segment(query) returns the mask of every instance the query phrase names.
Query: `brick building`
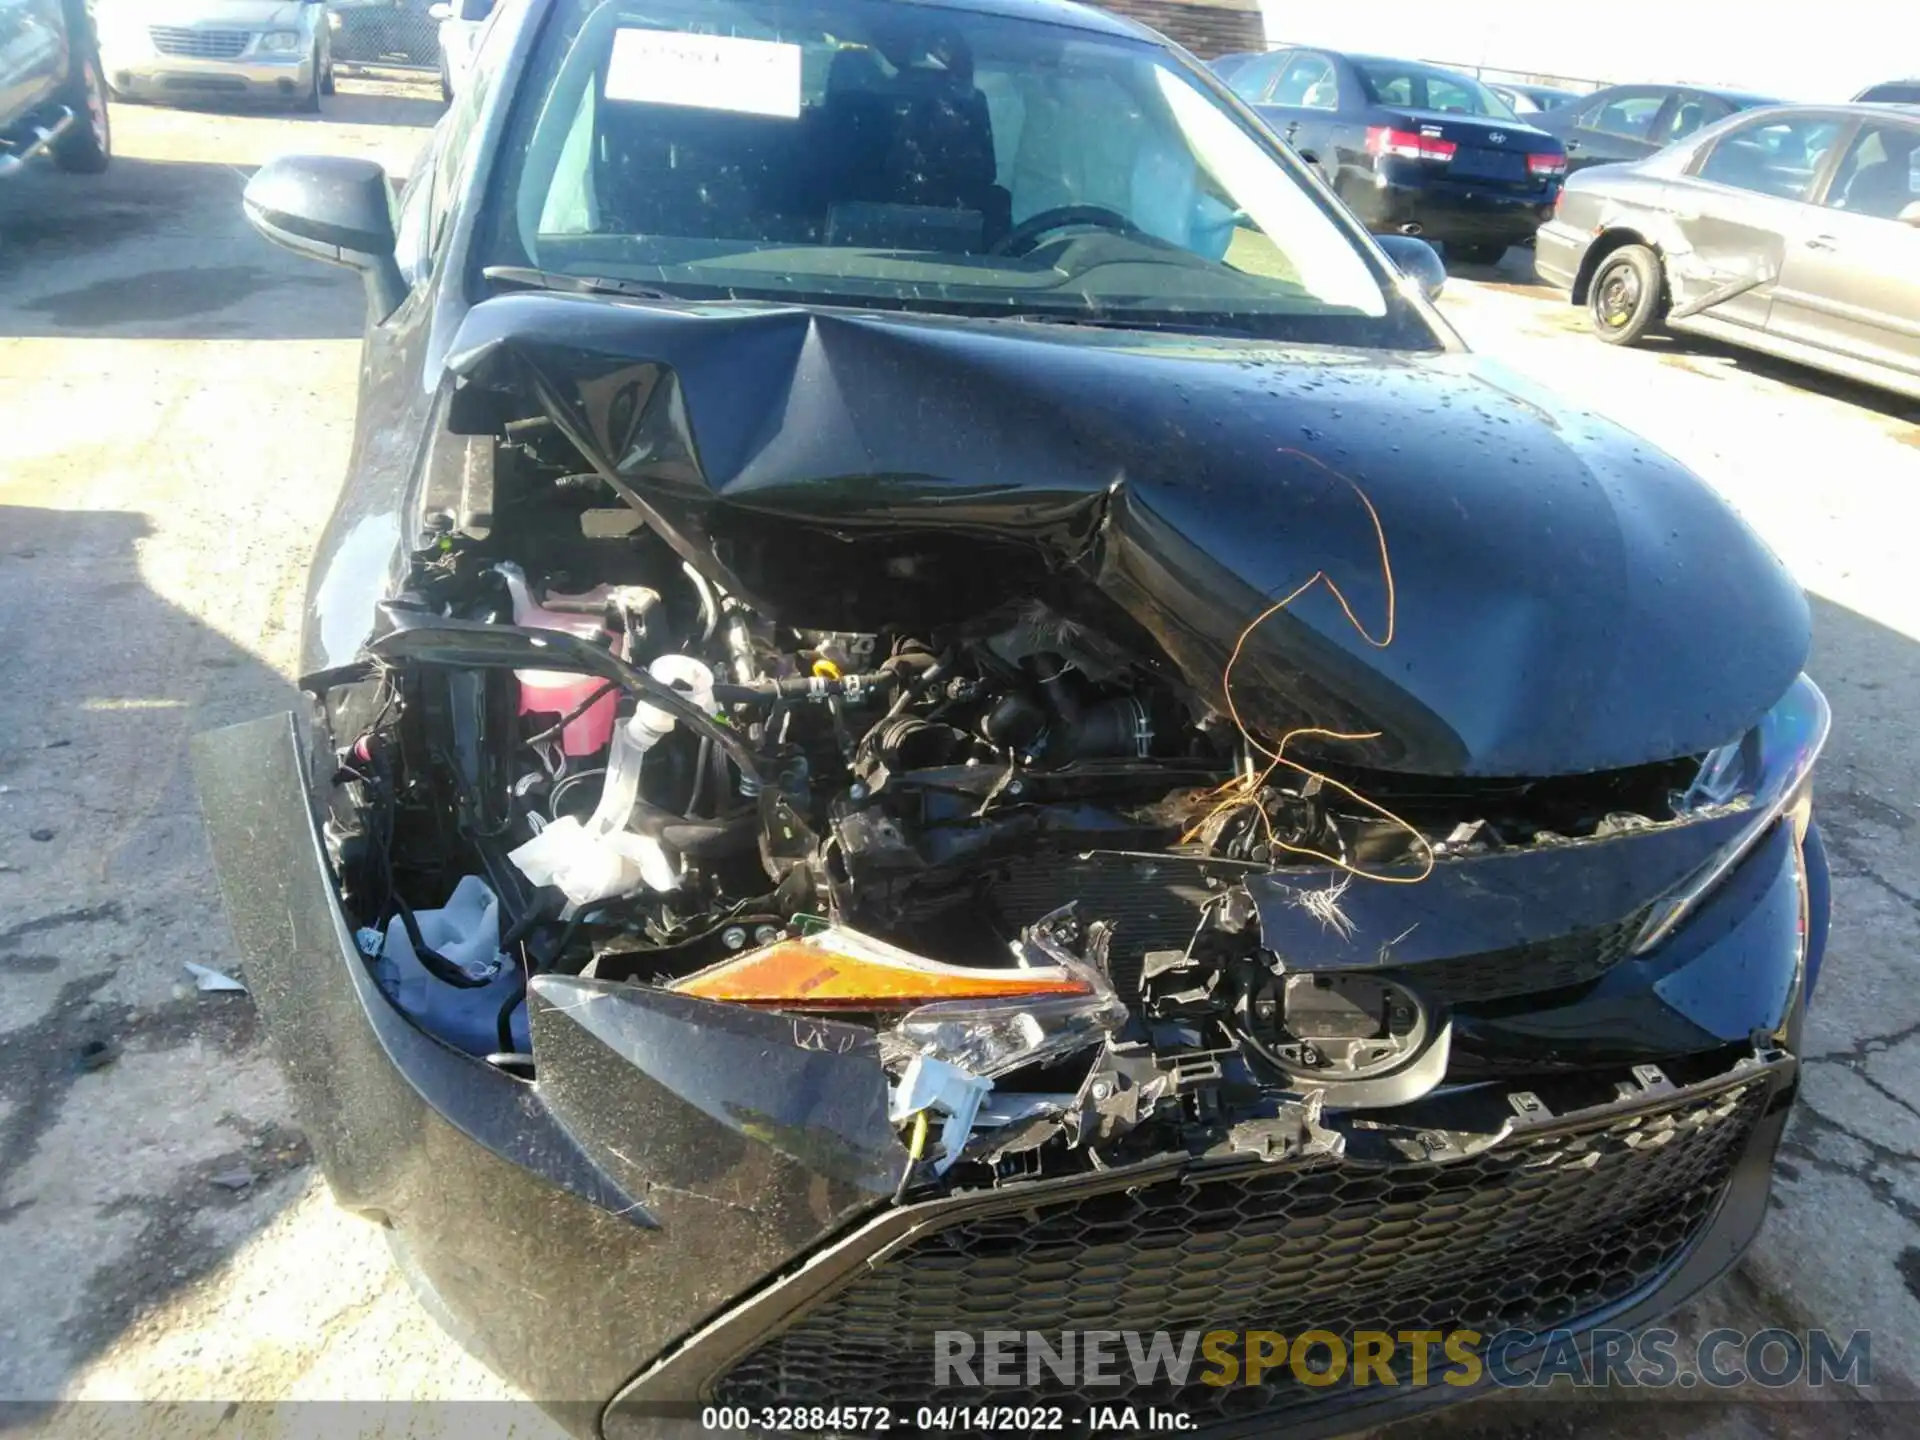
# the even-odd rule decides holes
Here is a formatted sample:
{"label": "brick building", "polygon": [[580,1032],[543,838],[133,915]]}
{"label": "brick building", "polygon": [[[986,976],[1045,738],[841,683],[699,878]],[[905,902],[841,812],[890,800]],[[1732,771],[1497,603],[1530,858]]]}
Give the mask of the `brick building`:
{"label": "brick building", "polygon": [[1259,0],[1092,0],[1098,5],[1158,30],[1205,60],[1221,54],[1267,48]]}

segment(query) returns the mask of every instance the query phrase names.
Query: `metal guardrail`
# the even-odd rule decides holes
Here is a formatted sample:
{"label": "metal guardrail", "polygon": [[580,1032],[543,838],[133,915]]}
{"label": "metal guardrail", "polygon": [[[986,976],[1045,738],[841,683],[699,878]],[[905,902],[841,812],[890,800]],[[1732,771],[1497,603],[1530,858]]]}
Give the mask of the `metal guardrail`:
{"label": "metal guardrail", "polygon": [[[1478,79],[1494,83],[1538,85],[1586,92],[1596,90],[1617,82],[1589,77],[1577,77],[1462,62],[1432,57],[1415,57],[1421,63],[1471,75]],[[1267,50],[1292,48],[1319,48],[1300,41],[1273,41],[1266,46]]]}
{"label": "metal guardrail", "polygon": [[1526,72],[1498,67],[1465,64],[1457,62],[1424,57],[1422,63],[1469,74],[1480,80],[1497,84],[1536,85],[1578,91],[1584,93],[1599,89],[1614,82],[1584,77],[1561,76],[1537,72]]}

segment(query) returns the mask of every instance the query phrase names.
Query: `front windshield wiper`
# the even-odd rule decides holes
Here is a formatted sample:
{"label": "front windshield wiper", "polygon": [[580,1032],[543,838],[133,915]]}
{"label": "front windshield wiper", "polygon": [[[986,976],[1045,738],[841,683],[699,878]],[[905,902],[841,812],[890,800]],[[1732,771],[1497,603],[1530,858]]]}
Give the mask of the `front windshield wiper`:
{"label": "front windshield wiper", "polygon": [[1168,322],[1125,318],[1094,314],[1051,310],[1028,310],[984,316],[984,318],[1022,323],[1118,329],[1141,329],[1166,328]]}
{"label": "front windshield wiper", "polygon": [[572,275],[519,266],[497,265],[483,268],[483,277],[500,285],[566,293],[609,295],[638,299],[667,300],[683,298],[641,283],[610,277]]}
{"label": "front windshield wiper", "polygon": [[1062,311],[1030,310],[983,317],[992,320],[1024,324],[1054,325],[1128,331],[1161,331],[1196,334],[1223,333],[1238,335],[1250,333],[1219,322],[1218,317],[1207,315],[1171,318],[1157,318],[1096,315]]}

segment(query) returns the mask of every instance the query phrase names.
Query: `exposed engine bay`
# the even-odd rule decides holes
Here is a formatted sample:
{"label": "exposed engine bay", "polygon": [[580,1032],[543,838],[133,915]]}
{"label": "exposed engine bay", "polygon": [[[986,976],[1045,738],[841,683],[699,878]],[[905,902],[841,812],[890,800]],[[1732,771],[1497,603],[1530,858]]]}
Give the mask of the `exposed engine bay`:
{"label": "exposed engine bay", "polygon": [[[323,705],[337,760],[324,832],[361,950],[390,999],[428,1033],[515,1075],[536,1075],[527,1021],[528,979],[541,973],[666,988],[691,996],[872,1027],[910,1161],[900,1185],[1004,1182],[1183,1149],[1291,1154],[1331,1143],[1319,1115],[1411,1103],[1449,1080],[1574,1066],[1538,1048],[1503,1054],[1496,1030],[1462,1043],[1454,1015],[1580,987],[1628,952],[1661,892],[1721,844],[1748,797],[1700,790],[1701,757],[1537,781],[1428,777],[1338,764],[1338,735],[1256,733],[1158,654],[1028,598],[941,623],[816,630],[766,614],[696,567],[542,416],[513,419],[489,445],[494,507],[486,525],[449,524],[413,560],[358,673],[331,678]],[[1636,837],[1657,860],[1559,920],[1580,942],[1556,960],[1522,934],[1450,935],[1430,919],[1383,927],[1419,891],[1437,915],[1496,872],[1471,863],[1586,849]]]}

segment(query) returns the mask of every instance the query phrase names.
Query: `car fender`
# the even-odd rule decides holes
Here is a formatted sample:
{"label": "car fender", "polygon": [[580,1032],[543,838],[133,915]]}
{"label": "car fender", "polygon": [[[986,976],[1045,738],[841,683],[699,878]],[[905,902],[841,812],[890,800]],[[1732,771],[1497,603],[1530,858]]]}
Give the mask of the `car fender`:
{"label": "car fender", "polygon": [[1607,256],[1628,245],[1642,245],[1652,250],[1660,260],[1671,298],[1676,278],[1684,283],[1697,278],[1703,270],[1674,214],[1665,205],[1655,206],[1609,197],[1603,201],[1595,228],[1596,236],[1584,254],[1570,296],[1573,304],[1585,304],[1592,279]]}

